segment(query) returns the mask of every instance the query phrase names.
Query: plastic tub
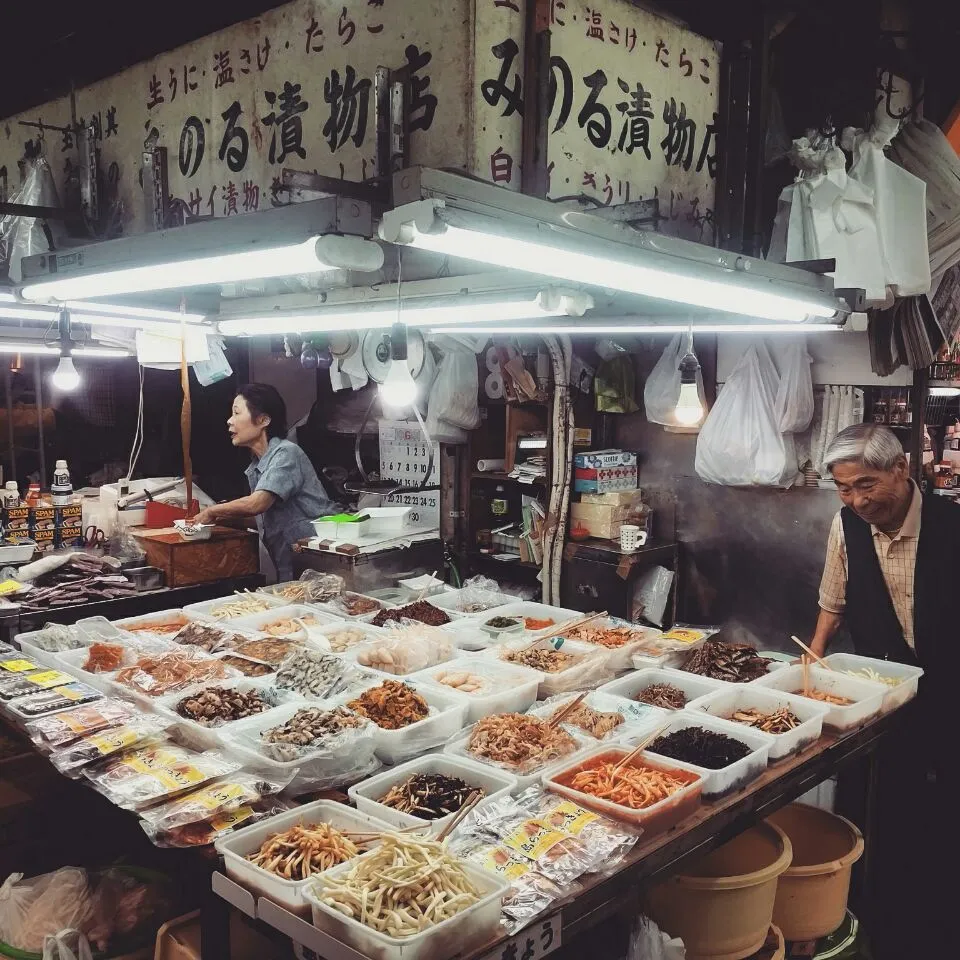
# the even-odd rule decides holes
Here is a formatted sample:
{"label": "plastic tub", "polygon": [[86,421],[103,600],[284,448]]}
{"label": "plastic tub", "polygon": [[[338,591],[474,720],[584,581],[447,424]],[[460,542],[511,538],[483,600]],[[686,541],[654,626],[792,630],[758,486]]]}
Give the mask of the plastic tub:
{"label": "plastic tub", "polygon": [[495,616],[547,619],[555,621],[550,625],[534,631],[524,630],[523,634],[529,641],[542,634],[551,631],[566,622],[581,618],[586,615],[581,612],[530,601],[517,600],[483,611],[486,615],[485,620]]}
{"label": "plastic tub", "polygon": [[353,621],[365,621],[371,619],[385,609],[391,609],[393,605],[385,603],[375,598],[353,591],[344,591],[340,597],[364,599],[377,605],[376,607],[361,613],[349,613],[340,603],[340,598],[335,598],[317,605],[324,611],[338,618]]}
{"label": "plastic tub", "polygon": [[[44,631],[40,630],[18,634],[13,641],[19,646],[20,650],[26,658],[46,666],[59,667],[63,663],[60,659],[63,653],[73,652],[69,650],[54,652],[46,651],[34,644],[33,639]],[[78,647],[73,649],[86,649],[90,642],[77,631]],[[11,659],[16,656],[16,651],[10,647],[10,654],[0,653],[0,659]]]}
{"label": "plastic tub", "polygon": [[731,688],[716,691],[691,703],[688,708],[692,711],[701,710],[710,715],[729,720],[734,712],[741,709],[756,708],[768,713],[784,708],[790,709],[801,722],[797,727],[783,734],[771,734],[775,739],[770,749],[769,760],[773,762],[786,757],[818,739],[821,735],[824,716],[830,711],[828,706],[809,699],[767,689],[762,689],[749,685],[730,685]]}
{"label": "plastic tub", "polygon": [[893,687],[888,687],[883,699],[882,709],[886,712],[897,708],[915,697],[918,691],[919,681],[924,672],[922,668],[891,661],[882,660],[845,653],[833,653],[823,659],[834,669],[841,672],[873,669],[882,676],[899,679],[900,683]]}
{"label": "plastic tub", "polygon": [[495,600],[481,610],[469,611],[463,609],[463,603],[464,591],[461,589],[451,590],[431,598],[430,602],[452,616],[476,618],[484,618],[488,611],[510,602],[512,598],[504,594],[494,594]]}
{"label": "plastic tub", "polygon": [[105,672],[95,673],[84,670],[82,666],[86,662],[89,655],[87,648],[67,651],[57,655],[58,661],[57,666],[71,673],[86,684],[108,695],[112,694],[115,689],[113,682],[114,672]]}
{"label": "plastic tub", "polygon": [[[846,706],[829,705],[829,711],[824,716],[823,725],[843,732],[858,727],[879,712],[888,689],[885,685],[850,677],[845,674],[815,666],[809,668],[809,680],[811,688],[839,696],[851,698],[854,702]],[[796,664],[770,674],[754,682],[757,686],[802,695],[803,681],[803,665]]]}
{"label": "plastic tub", "polygon": [[352,863],[346,863],[331,870],[309,885],[303,894],[311,905],[313,925],[359,951],[370,960],[442,960],[469,952],[482,946],[496,937],[499,931],[502,899],[511,884],[496,875],[469,863],[463,863],[464,871],[480,893],[480,900],[454,916],[416,935],[400,939],[375,931],[322,902],[318,895],[325,878],[333,879],[351,868]]}
{"label": "plastic tub", "polygon": [[288,702],[270,711],[229,724],[224,737],[224,743],[228,750],[241,758],[248,769],[256,769],[279,779],[293,778],[285,790],[293,795],[311,790],[343,785],[360,779],[379,769],[380,764],[374,755],[377,728],[371,723],[359,733],[349,749],[337,749],[341,741],[336,739],[330,747],[321,745],[305,749],[292,760],[274,759],[263,751],[260,738],[263,731],[282,725],[291,719],[298,711],[309,708],[332,709],[333,705],[327,701],[300,701]]}
{"label": "plastic tub", "polygon": [[404,603],[410,603],[420,599],[425,599],[443,593],[447,586],[444,580],[424,573],[424,575],[397,580],[397,585],[404,595]]}
{"label": "plastic tub", "polygon": [[[436,686],[442,691],[461,699],[466,707],[465,723],[471,724],[485,716],[496,713],[523,712],[536,700],[540,680],[532,671],[475,657],[459,657],[444,663],[427,668],[412,675],[413,680]],[[435,679],[437,674],[467,672],[486,678],[490,685],[489,692],[465,693]]]}
{"label": "plastic tub", "polygon": [[828,936],[840,927],[844,919],[849,891],[852,866],[864,853],[864,840],[857,827],[844,818],[815,807],[793,802],[767,819],[787,835],[793,847],[793,861],[789,869],[781,876],[777,890],[773,919],[788,941],[806,941]]}
{"label": "plastic tub", "polygon": [[334,801],[318,800],[236,831],[214,842],[215,849],[223,856],[227,875],[235,881],[299,915],[309,914],[309,905],[303,895],[305,889],[314,879],[288,880],[272,874],[247,860],[247,856],[256,852],[270,835],[284,832],[299,823],[305,824],[325,822],[339,830],[357,832],[363,831],[378,832],[391,829],[389,824],[354,810],[350,807]]}
{"label": "plastic tub", "polygon": [[254,614],[239,614],[235,616],[219,618],[213,615],[214,611],[228,603],[244,599],[252,599],[262,601],[267,604],[267,609],[289,606],[289,601],[264,593],[258,592],[245,594],[229,594],[222,597],[187,605],[183,608],[183,612],[194,619],[234,624],[238,620]]}
{"label": "plastic tub", "polygon": [[[403,680],[420,695],[431,709],[427,717],[397,730],[389,730],[376,726],[376,755],[385,763],[396,764],[447,742],[460,731],[464,724],[466,709],[463,698],[444,693],[431,684]],[[378,682],[372,682],[349,693],[340,695],[328,701],[333,705],[342,705],[350,709],[348,703],[361,695],[365,690],[378,686]]]}
{"label": "plastic tub", "polygon": [[581,756],[575,764],[568,764],[543,778],[544,787],[562,795],[579,805],[629,823],[651,834],[669,829],[694,812],[699,807],[704,778],[695,768],[680,762],[642,753],[630,761],[630,766],[651,768],[673,774],[687,781],[687,785],[664,800],[643,809],[635,809],[574,789],[570,784],[577,773],[596,767],[605,762],[618,762],[630,753],[630,749],[613,746],[601,746]]}
{"label": "plastic tub", "polygon": [[[232,619],[228,622],[233,628],[250,632],[263,633],[274,638],[302,642],[310,638],[317,628],[334,623],[343,623],[342,618],[313,606],[298,605],[287,605],[246,617]],[[306,630],[299,628],[290,633],[272,633],[267,628],[271,625],[287,619],[300,619],[306,621]]]}
{"label": "plastic tub", "polygon": [[433,631],[437,631],[435,639],[442,642],[436,644],[427,638],[423,645],[418,645],[416,655],[408,649],[409,659],[405,662],[392,665],[378,658],[376,665],[362,663],[360,658],[382,648],[394,655],[406,645],[392,636],[390,629],[384,629],[382,635],[372,638],[371,641],[353,646],[339,655],[365,669],[374,671],[392,677],[408,677],[430,668],[422,665],[426,662],[432,661],[431,666],[449,663],[457,654],[454,637],[450,634],[442,632],[437,628],[427,628],[429,632],[424,638],[433,637]]}
{"label": "plastic tub", "polygon": [[480,656],[484,659],[521,669],[528,670],[539,678],[538,699],[545,699],[554,695],[571,691],[595,688],[607,682],[614,675],[608,656],[591,645],[567,641],[557,638],[541,641],[555,649],[560,649],[565,653],[576,655],[578,659],[563,670],[550,673],[505,660],[503,654],[509,651],[528,647],[534,642],[529,639],[520,640],[511,638],[507,643],[501,643],[484,651]]}
{"label": "plastic tub", "polygon": [[[774,742],[773,735],[754,730],[744,725],[714,717],[707,714],[685,710],[675,712],[663,731],[661,737],[688,727],[699,727],[723,734],[748,746],[751,750],[746,756],[725,767],[715,770],[684,762],[687,769],[701,773],[704,778],[702,794],[705,799],[715,799],[742,787],[757,777],[767,766],[769,754]],[[649,753],[660,757],[668,762],[677,762],[672,758],[656,753],[651,747]]]}
{"label": "plastic tub", "polygon": [[772,920],[778,879],[790,865],[792,854],[790,841],[780,829],[768,823],[761,823],[747,830],[685,868],[684,872],[648,889],[645,896],[645,911],[668,935],[683,938],[687,960],[741,960],[757,952],[765,943]]}
{"label": "plastic tub", "polygon": [[369,778],[349,788],[348,795],[360,811],[384,820],[399,828],[403,828],[419,824],[430,825],[434,836],[455,816],[456,812],[434,820],[429,820],[388,807],[378,802],[395,785],[403,782],[413,774],[439,774],[451,777],[458,777],[471,786],[481,788],[484,792],[484,801],[503,797],[513,792],[519,786],[516,777],[484,765],[466,759],[439,754],[417,758]]}
{"label": "plastic tub", "polygon": [[[639,703],[610,693],[597,690],[587,694],[582,704],[596,711],[618,713],[624,720],[600,739],[582,728],[570,723],[560,724],[569,731],[579,731],[592,741],[614,742],[630,737],[637,739],[648,735],[665,723],[670,713],[662,709]],[[573,692],[549,699],[548,703],[538,702],[526,712],[548,721],[557,710],[568,704],[580,694]]]}
{"label": "plastic tub", "polygon": [[603,692],[620,696],[633,701],[641,691],[654,684],[667,683],[683,691],[688,699],[687,706],[701,697],[711,694],[728,686],[724,681],[701,677],[683,671],[656,667],[645,667],[603,685],[598,689]]}
{"label": "plastic tub", "polygon": [[[171,609],[115,621],[114,626],[134,635],[142,637],[147,636],[171,640],[177,631],[189,623],[194,617],[185,609]],[[148,628],[154,624],[161,628],[171,628],[154,631]],[[177,629],[171,629],[175,624]]]}

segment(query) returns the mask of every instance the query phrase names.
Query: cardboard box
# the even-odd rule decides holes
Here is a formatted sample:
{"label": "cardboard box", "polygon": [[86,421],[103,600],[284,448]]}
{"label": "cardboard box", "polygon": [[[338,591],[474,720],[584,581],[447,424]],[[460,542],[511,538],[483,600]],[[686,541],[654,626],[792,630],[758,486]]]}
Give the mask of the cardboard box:
{"label": "cardboard box", "polygon": [[59,527],[79,525],[82,523],[82,505],[79,501],[64,506],[54,507],[55,515],[55,526]]}
{"label": "cardboard box", "polygon": [[83,530],[80,524],[58,527],[54,532],[55,536],[54,538],[57,547],[71,547],[83,545]]}
{"label": "cardboard box", "polygon": [[616,505],[621,506],[632,506],[635,501],[641,500],[641,489],[637,489],[602,493],[582,493],[580,502],[584,504]]}
{"label": "cardboard box", "polygon": [[571,527],[581,526],[589,532],[590,536],[605,539],[615,539],[619,537],[621,524],[624,522],[627,511],[625,506],[604,504],[574,503],[571,507]]}
{"label": "cardboard box", "polygon": [[616,450],[604,450],[577,454],[575,458],[574,488],[577,492],[598,494],[637,489],[637,457],[635,452]]}
{"label": "cardboard box", "polygon": [[29,507],[29,522],[30,530],[35,532],[47,530],[53,530],[55,527],[55,508],[51,506]]}
{"label": "cardboard box", "polygon": [[637,456],[634,451],[611,450],[593,451],[584,452],[576,455],[574,464],[575,468],[595,469],[621,467],[631,467],[636,468],[637,462]]}
{"label": "cardboard box", "polygon": [[19,506],[15,507],[3,507],[0,514],[5,535],[21,535],[25,536],[29,533],[30,525],[30,509],[26,506]]}

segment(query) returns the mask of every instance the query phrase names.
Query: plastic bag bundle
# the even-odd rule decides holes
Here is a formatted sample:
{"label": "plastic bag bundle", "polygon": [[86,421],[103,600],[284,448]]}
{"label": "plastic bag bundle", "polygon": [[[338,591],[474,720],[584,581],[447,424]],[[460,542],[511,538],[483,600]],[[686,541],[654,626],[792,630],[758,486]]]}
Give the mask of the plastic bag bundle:
{"label": "plastic bag bundle", "polygon": [[787,458],[785,444],[777,422],[774,406],[776,391],[771,394],[763,373],[757,346],[751,345],[734,368],[701,429],[698,439],[695,462],[696,472],[704,481],[731,486],[779,486],[787,469]]}
{"label": "plastic bag bundle", "polygon": [[658,565],[644,572],[636,581],[634,585],[631,607],[632,616],[637,619],[641,618],[657,626],[662,627],[669,597],[674,578],[674,571]]}
{"label": "plastic bag bundle", "polygon": [[12,873],[0,888],[0,940],[20,950],[41,954],[47,939],[65,931],[80,929],[92,915],[93,907],[86,871],[75,867],[65,867],[52,873],[24,880],[22,874]]}
{"label": "plastic bag bundle", "polygon": [[206,818],[193,821],[168,829],[158,829],[155,825],[141,820],[141,827],[154,844],[161,848],[189,848],[209,845],[227,834],[288,810],[292,805],[274,796],[220,812]]}

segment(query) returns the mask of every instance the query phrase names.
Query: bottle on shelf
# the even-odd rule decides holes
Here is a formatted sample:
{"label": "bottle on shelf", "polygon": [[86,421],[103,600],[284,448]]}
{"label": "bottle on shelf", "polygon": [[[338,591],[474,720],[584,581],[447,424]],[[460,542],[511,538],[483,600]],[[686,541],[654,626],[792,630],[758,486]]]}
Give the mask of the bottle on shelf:
{"label": "bottle on shelf", "polygon": [[35,507],[39,506],[41,499],[41,494],[39,482],[31,482],[28,487],[27,495],[25,500],[27,506]]}
{"label": "bottle on shelf", "polygon": [[20,496],[18,487],[16,481],[12,480],[6,482],[5,486],[2,493],[2,506],[10,508],[20,506]]}
{"label": "bottle on shelf", "polygon": [[59,458],[56,462],[51,489],[51,493],[53,506],[67,506],[73,499],[73,488],[67,461]]}

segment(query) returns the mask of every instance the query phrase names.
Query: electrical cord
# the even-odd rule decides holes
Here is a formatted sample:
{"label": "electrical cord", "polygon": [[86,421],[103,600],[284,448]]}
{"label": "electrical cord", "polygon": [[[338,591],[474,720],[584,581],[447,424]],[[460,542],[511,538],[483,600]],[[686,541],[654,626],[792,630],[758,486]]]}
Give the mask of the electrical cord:
{"label": "electrical cord", "polygon": [[139,393],[138,414],[133,443],[128,463],[127,480],[131,479],[143,445],[144,433],[143,429],[144,415],[144,381],[145,371],[143,366],[139,364]]}

